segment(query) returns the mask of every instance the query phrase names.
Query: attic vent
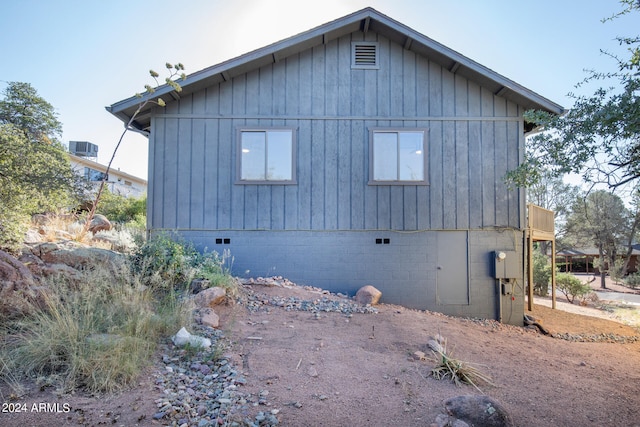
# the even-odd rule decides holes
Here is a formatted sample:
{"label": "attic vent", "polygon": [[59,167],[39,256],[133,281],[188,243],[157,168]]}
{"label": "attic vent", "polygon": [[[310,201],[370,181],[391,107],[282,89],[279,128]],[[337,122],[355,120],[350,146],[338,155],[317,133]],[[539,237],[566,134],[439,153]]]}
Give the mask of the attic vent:
{"label": "attic vent", "polygon": [[378,43],[372,42],[356,42],[352,44],[352,68],[357,69],[379,69],[378,56]]}

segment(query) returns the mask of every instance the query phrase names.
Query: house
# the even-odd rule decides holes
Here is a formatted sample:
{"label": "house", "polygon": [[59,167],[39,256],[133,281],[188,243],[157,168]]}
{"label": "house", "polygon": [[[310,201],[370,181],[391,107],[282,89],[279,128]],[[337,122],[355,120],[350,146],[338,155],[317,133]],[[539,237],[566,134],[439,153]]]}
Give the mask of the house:
{"label": "house", "polygon": [[[599,260],[600,256],[599,249],[595,247],[589,247],[587,248],[568,248],[556,252],[556,262],[560,264],[562,271],[576,273],[601,274],[598,265],[594,266],[594,261]],[[638,270],[638,258],[640,255],[640,245],[633,245],[627,270],[628,273],[636,273]],[[617,259],[623,261],[626,255],[625,251],[621,251],[618,255]],[[609,268],[608,261],[605,268]]]}
{"label": "house", "polygon": [[[521,325],[524,309],[525,195],[523,189],[509,190],[503,182],[504,174],[522,161],[526,128],[522,112],[534,108],[560,115],[564,108],[369,7],[308,31],[187,76],[179,94],[164,85],[155,92],[168,104],[164,109],[153,105],[138,114],[133,124],[149,138],[149,178],[148,227],[151,233],[174,230],[203,250],[231,250],[234,274],[250,276],[282,275],[298,283],[351,294],[368,283],[383,291],[383,302],[463,316],[494,318]],[[140,98],[131,97],[106,108],[127,123],[141,103]]]}
{"label": "house", "polygon": [[[103,179],[107,170],[107,166],[101,164],[92,159],[97,159],[98,146],[86,141],[70,141],[68,156],[73,170],[88,181],[96,184],[96,187]],[[108,189],[113,193],[122,195],[126,197],[141,197],[145,195],[147,190],[147,181],[143,179],[124,172],[118,169],[110,168],[106,184]]]}

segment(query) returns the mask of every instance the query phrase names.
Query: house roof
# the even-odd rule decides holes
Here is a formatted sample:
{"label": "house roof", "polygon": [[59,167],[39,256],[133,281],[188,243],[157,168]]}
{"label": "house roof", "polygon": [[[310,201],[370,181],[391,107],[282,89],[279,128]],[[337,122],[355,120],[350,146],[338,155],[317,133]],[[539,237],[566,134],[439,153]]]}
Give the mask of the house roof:
{"label": "house roof", "polygon": [[[181,94],[175,92],[171,86],[164,85],[156,89],[153,98],[169,94],[174,99],[179,99],[181,95],[189,94],[266,65],[277,62],[289,56],[328,42],[355,31],[376,32],[403,46],[407,49],[428,58],[452,72],[469,79],[490,90],[495,94],[518,104],[527,109],[537,109],[556,114],[564,113],[563,107],[455,51],[387,16],[371,8],[366,8],[299,34],[194,73],[187,76],[185,80],[179,82],[182,88]],[[133,96],[105,108],[127,124],[140,104],[146,97],[141,98]],[[148,108],[140,112],[133,123],[134,127],[141,130],[149,130],[152,104]]]}
{"label": "house roof", "polygon": [[[557,256],[576,257],[594,256],[597,257],[599,256],[599,252],[598,248],[592,247],[587,248],[570,248],[555,252]],[[640,255],[640,250],[636,246],[638,245],[632,245],[633,247],[632,255]],[[621,252],[620,255],[624,255]]]}
{"label": "house roof", "polygon": [[[79,156],[69,153],[67,153],[71,162],[74,164],[90,167],[100,172],[106,173],[107,166],[96,162],[86,157]],[[134,182],[146,187],[148,183],[145,179],[138,177],[116,169],[110,168],[110,175],[111,175]]]}

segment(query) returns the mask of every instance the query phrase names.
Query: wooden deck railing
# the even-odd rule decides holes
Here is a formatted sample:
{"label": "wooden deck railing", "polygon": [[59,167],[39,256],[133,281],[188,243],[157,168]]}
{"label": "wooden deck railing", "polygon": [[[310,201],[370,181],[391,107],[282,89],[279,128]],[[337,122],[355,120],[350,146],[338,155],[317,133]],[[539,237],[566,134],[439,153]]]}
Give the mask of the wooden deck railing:
{"label": "wooden deck railing", "polygon": [[555,235],[554,218],[554,212],[530,203],[528,206],[528,228],[534,240],[553,240]]}

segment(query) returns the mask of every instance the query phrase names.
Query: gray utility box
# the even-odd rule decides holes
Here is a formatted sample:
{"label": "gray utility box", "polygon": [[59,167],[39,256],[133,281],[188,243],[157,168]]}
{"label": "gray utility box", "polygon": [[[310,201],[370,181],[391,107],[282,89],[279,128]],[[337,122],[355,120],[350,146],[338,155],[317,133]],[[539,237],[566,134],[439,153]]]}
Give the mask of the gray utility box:
{"label": "gray utility box", "polygon": [[494,269],[494,277],[497,279],[509,279],[521,277],[522,273],[519,269],[520,262],[518,262],[517,253],[514,251],[493,251]]}

